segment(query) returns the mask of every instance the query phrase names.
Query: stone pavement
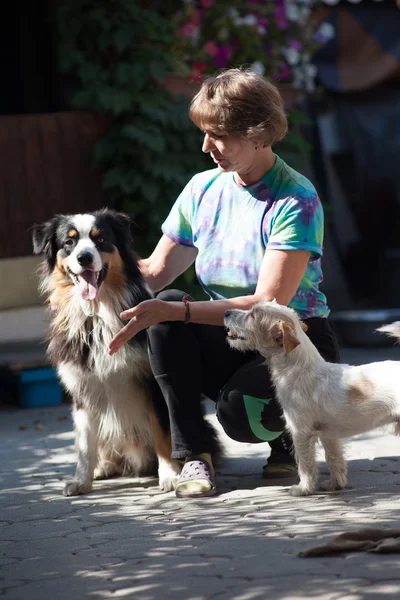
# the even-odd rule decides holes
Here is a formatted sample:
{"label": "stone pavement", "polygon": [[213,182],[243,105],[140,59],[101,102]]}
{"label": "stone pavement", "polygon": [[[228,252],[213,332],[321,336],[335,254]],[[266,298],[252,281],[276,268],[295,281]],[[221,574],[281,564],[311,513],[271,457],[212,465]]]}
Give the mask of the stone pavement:
{"label": "stone pavement", "polygon": [[[0,411],[0,595],[9,600],[63,600],[131,598],[138,600],[306,600],[386,600],[400,597],[400,555],[380,555],[356,553],[338,557],[299,559],[297,552],[323,541],[335,534],[364,526],[399,527],[400,455],[398,439],[382,431],[360,436],[348,443],[349,487],[341,493],[321,493],[309,498],[290,498],[285,485],[267,485],[260,476],[266,453],[266,445],[236,444],[221,433],[227,449],[227,457],[218,472],[220,494],[213,498],[184,501],[158,491],[155,480],[122,478],[95,483],[93,494],[65,499],[61,493],[64,479],[72,474],[74,461],[72,428],[68,404],[44,409]],[[343,360],[355,363],[400,356],[399,348],[343,351]]]}

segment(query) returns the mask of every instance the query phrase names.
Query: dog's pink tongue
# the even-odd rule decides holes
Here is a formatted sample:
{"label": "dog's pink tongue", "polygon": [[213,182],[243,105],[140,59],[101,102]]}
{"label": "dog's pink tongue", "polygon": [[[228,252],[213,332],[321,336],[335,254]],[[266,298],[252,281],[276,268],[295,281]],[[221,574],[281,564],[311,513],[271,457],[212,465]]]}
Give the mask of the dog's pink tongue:
{"label": "dog's pink tongue", "polygon": [[79,281],[79,285],[78,285],[81,298],[85,300],[93,300],[97,297],[98,291],[96,276],[95,272],[90,270],[84,270],[78,277]]}

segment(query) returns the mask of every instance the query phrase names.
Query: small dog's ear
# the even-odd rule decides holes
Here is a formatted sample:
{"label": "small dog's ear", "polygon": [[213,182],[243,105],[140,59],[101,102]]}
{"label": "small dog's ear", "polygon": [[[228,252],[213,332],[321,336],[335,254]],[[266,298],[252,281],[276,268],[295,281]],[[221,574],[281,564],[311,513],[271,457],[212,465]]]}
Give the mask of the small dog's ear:
{"label": "small dog's ear", "polygon": [[282,333],[282,344],[286,354],[288,354],[294,350],[300,343],[297,337],[295,329],[292,323],[285,321],[279,321],[279,327]]}
{"label": "small dog's ear", "polygon": [[299,318],[299,322],[301,327],[303,331],[303,332],[307,332],[308,328],[308,325],[301,320]]}
{"label": "small dog's ear", "polygon": [[277,345],[283,347],[284,344],[283,339],[283,330],[281,326],[282,321],[279,321],[272,326],[271,331],[271,335],[273,339]]}

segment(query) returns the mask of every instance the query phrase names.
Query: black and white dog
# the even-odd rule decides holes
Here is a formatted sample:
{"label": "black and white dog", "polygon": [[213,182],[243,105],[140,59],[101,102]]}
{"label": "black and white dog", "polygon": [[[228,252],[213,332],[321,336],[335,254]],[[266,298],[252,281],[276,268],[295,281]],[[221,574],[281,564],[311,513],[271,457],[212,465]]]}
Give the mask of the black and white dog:
{"label": "black and white dog", "polygon": [[106,209],[90,214],[60,215],[41,225],[35,225],[33,229],[33,247],[36,254],[45,253],[41,277],[41,289],[46,292],[52,315],[48,354],[51,362],[57,369],[61,381],[72,397],[78,461],[74,479],[65,485],[64,494],[68,496],[87,493],[92,489],[92,481],[126,473],[136,475],[150,473],[157,457],[160,488],[167,492],[174,488],[182,466],[171,458],[170,437],[167,418],[161,419],[152,402],[151,390],[154,383],[147,355],[145,333],[139,334],[112,356],[108,354],[109,342],[125,323],[119,317],[119,313],[153,296],[141,276],[132,246],[129,216]]}

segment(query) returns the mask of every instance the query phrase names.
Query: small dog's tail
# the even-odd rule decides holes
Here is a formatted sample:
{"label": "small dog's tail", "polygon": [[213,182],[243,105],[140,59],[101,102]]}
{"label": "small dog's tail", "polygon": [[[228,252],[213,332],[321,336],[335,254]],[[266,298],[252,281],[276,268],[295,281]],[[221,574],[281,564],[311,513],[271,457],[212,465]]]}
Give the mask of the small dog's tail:
{"label": "small dog's tail", "polygon": [[383,326],[377,329],[377,331],[384,333],[385,333],[390,336],[393,337],[397,338],[398,343],[400,343],[400,321],[397,321],[387,325],[383,325]]}

